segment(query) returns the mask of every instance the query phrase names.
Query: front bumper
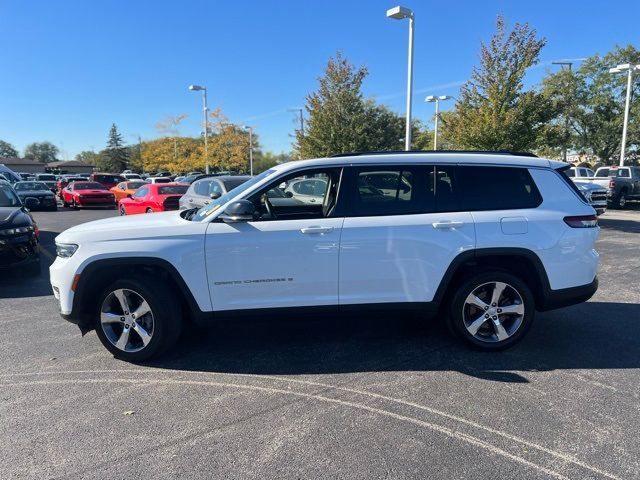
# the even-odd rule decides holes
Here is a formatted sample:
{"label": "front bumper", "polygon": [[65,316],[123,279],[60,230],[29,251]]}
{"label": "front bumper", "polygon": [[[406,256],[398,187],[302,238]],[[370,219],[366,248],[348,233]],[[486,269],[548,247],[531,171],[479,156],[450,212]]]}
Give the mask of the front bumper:
{"label": "front bumper", "polygon": [[40,261],[38,241],[36,235],[33,233],[5,238],[0,238],[0,270],[13,269],[24,267],[36,263]]}

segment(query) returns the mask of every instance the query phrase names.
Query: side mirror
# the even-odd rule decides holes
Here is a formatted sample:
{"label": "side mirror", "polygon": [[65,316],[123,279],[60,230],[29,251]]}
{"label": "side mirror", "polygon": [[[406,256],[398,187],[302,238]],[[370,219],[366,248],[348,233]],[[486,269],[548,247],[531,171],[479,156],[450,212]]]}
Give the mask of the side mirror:
{"label": "side mirror", "polygon": [[288,191],[286,192],[285,193],[286,197],[291,198],[293,197],[293,192],[289,191]]}
{"label": "side mirror", "polygon": [[127,194],[126,197],[131,199],[132,198],[132,194]]}
{"label": "side mirror", "polygon": [[247,200],[239,200],[229,204],[223,213],[219,218],[226,223],[247,222],[255,219],[256,209],[254,204]]}
{"label": "side mirror", "polygon": [[26,208],[31,209],[36,208],[39,204],[39,203],[38,199],[31,197],[27,197],[25,200],[25,206]]}
{"label": "side mirror", "polygon": [[221,197],[221,193],[219,192],[214,192],[210,194],[210,198],[214,200],[219,198]]}

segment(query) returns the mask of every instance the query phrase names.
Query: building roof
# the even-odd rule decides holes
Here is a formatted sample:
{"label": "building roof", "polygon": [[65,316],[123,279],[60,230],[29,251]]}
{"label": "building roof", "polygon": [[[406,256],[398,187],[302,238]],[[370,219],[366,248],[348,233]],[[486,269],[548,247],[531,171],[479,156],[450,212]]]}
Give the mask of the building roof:
{"label": "building roof", "polygon": [[0,164],[11,165],[39,166],[44,168],[45,164],[34,160],[24,158],[12,157],[0,157]]}
{"label": "building roof", "polygon": [[47,164],[47,167],[53,168],[66,167],[92,167],[92,166],[88,164],[78,160],[71,160],[69,161],[61,161],[51,162]]}

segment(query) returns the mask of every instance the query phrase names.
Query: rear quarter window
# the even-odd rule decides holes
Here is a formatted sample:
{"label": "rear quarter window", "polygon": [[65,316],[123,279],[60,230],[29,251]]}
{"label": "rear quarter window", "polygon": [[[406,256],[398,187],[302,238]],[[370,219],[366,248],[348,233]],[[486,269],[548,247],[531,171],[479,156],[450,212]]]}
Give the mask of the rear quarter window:
{"label": "rear quarter window", "polygon": [[[526,168],[510,167],[470,166],[458,166],[455,170],[455,176],[452,188],[458,203],[458,209],[466,211],[500,210],[537,208],[542,202],[542,197],[532,177]],[[435,195],[438,199],[438,191]]]}

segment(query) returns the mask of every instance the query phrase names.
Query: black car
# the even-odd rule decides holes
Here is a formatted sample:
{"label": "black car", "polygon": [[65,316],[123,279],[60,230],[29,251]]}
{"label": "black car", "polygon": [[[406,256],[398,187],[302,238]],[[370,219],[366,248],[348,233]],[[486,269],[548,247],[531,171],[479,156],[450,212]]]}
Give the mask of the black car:
{"label": "black car", "polygon": [[0,271],[9,270],[18,271],[34,275],[40,274],[39,242],[37,225],[26,207],[36,206],[37,200],[28,198],[24,205],[12,187],[0,183]]}
{"label": "black car", "polygon": [[12,186],[24,205],[27,198],[35,198],[38,202],[37,207],[32,207],[32,210],[36,208],[50,210],[54,211],[57,210],[57,204],[55,196],[50,190],[47,185],[42,182],[32,181],[24,181],[20,182],[17,182]]}
{"label": "black car", "polygon": [[57,188],[57,181],[56,176],[52,174],[42,173],[35,173],[35,181],[41,182],[45,183],[50,190],[55,193]]}

